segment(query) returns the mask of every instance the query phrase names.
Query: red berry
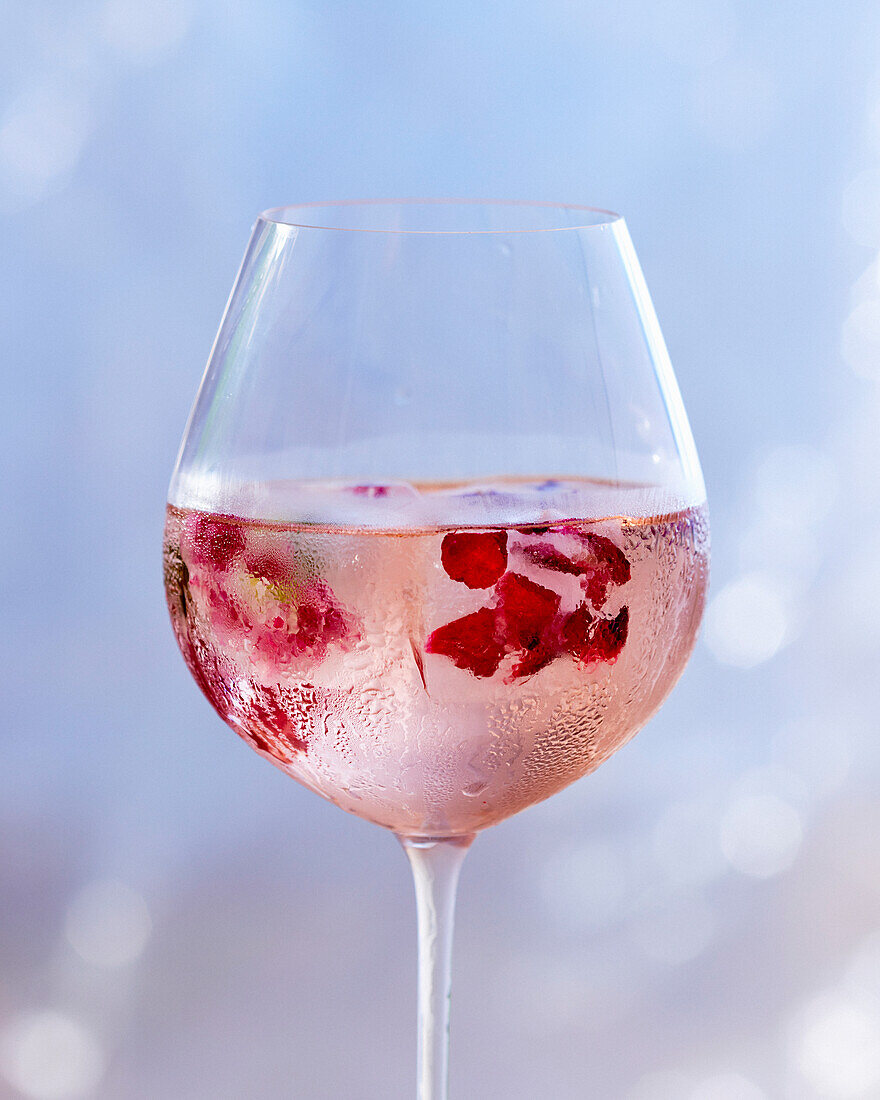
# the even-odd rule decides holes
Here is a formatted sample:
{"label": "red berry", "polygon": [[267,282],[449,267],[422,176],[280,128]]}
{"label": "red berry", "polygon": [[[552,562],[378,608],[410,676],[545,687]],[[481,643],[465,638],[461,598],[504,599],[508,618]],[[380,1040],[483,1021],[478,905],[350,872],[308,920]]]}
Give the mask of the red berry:
{"label": "red berry", "polygon": [[244,709],[242,720],[248,732],[258,747],[281,759],[289,758],[289,754],[284,751],[287,746],[295,751],[305,752],[307,748],[305,740],[301,737],[283,704],[282,688],[278,685],[269,688],[257,684],[253,685],[256,696]]}
{"label": "red berry", "polygon": [[532,649],[539,644],[542,636],[552,624],[560,604],[559,594],[533,582],[523,575],[515,573],[506,573],[497,585],[499,623],[504,640],[513,648]]}
{"label": "red berry", "polygon": [[451,532],[444,537],[441,547],[441,561],[446,572],[453,580],[461,582],[473,589],[491,587],[503,573],[507,564],[507,531],[500,530],[484,532]]}
{"label": "red berry", "polygon": [[614,585],[621,585],[629,581],[631,576],[631,569],[629,561],[624,554],[614,543],[610,538],[593,533],[588,533],[587,540],[591,548],[598,558],[604,562],[609,568],[611,573],[611,580]]}
{"label": "red berry", "polygon": [[458,619],[435,630],[428,638],[425,646],[426,652],[440,654],[450,658],[457,667],[471,672],[478,677],[488,677],[496,672],[505,652],[504,644],[496,637],[496,610],[483,608],[476,612]]}
{"label": "red berry", "polygon": [[568,524],[555,529],[559,534],[576,539],[591,552],[587,558],[573,557],[563,553],[549,541],[528,545],[522,548],[523,555],[538,566],[566,574],[581,576],[585,594],[594,608],[599,609],[604,605],[610,587],[625,584],[630,578],[631,573],[630,564],[621,550],[607,537]]}
{"label": "red berry", "polygon": [[366,496],[372,498],[379,498],[387,496],[390,490],[388,486],[374,485],[360,485],[352,488],[352,492],[357,495]]}
{"label": "red berry", "polygon": [[585,561],[578,562],[563,554],[548,542],[543,542],[523,547],[522,552],[528,559],[543,568],[548,568],[565,574],[580,575],[588,572],[593,568],[592,563]]}
{"label": "red berry", "polygon": [[217,584],[211,584],[207,589],[207,609],[212,625],[217,632],[232,636],[244,636],[251,630],[253,625],[245,607],[236,597]]}
{"label": "red berry", "polygon": [[193,513],[187,517],[184,526],[184,535],[192,560],[199,564],[208,565],[219,571],[225,571],[234,559],[244,549],[244,536],[234,517],[199,513]]}
{"label": "red berry", "polygon": [[628,560],[624,554],[610,538],[570,525],[561,529],[566,534],[576,537],[590,549],[598,562],[607,568],[611,585],[621,585],[629,581],[631,574],[631,568]]}
{"label": "red berry", "polygon": [[601,619],[597,621],[593,633],[592,646],[599,660],[610,661],[616,660],[626,641],[628,633],[628,608],[624,606],[613,620]]}
{"label": "red berry", "polygon": [[286,560],[280,555],[270,549],[261,549],[245,555],[245,565],[249,573],[266,581],[270,584],[281,585],[288,585],[292,583],[295,565],[293,561]]}
{"label": "red berry", "polygon": [[297,630],[295,635],[297,646],[301,649],[312,649],[322,641],[323,631],[323,617],[320,610],[314,603],[300,603],[297,608]]}
{"label": "red berry", "polygon": [[297,623],[296,642],[301,649],[322,650],[328,644],[342,639],[349,633],[349,625],[343,610],[328,585],[321,581],[312,580],[302,594],[297,607]]}
{"label": "red berry", "polygon": [[601,610],[607,600],[611,579],[610,573],[607,567],[603,565],[590,570],[584,577],[582,584],[585,595],[595,610]]}
{"label": "red berry", "polygon": [[583,604],[577,607],[564,621],[561,632],[563,642],[569,653],[582,660],[588,660],[587,655],[590,651],[591,630],[594,618],[587,606]]}
{"label": "red berry", "polygon": [[335,606],[330,608],[325,612],[323,633],[325,641],[331,642],[343,639],[347,634],[349,630],[349,624],[342,611]]}
{"label": "red berry", "polygon": [[615,661],[627,640],[629,612],[627,607],[623,607],[613,619],[595,618],[585,605],[580,605],[566,619],[562,628],[562,637],[565,647],[571,655],[584,663],[595,661]]}
{"label": "red berry", "polygon": [[511,668],[509,680],[517,679],[532,675],[553,661],[560,653],[558,642],[557,638],[548,638],[538,643],[533,649],[525,650],[525,655]]}

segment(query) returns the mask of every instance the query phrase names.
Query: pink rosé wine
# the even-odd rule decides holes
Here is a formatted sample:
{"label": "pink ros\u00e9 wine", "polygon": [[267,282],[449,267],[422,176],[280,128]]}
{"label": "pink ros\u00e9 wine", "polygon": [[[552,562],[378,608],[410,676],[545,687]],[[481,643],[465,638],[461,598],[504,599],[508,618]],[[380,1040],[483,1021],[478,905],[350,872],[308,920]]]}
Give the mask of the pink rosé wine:
{"label": "pink ros\u00e9 wine", "polygon": [[[394,490],[386,486],[312,487],[308,521],[276,518],[286,489],[275,485],[270,518],[168,506],[164,553],[167,599],[177,639],[192,674],[220,716],[260,753],[311,789],[344,809],[409,837],[470,835],[552,794],[595,768],[633,735],[660,706],[688,660],[702,612],[707,576],[707,523],[702,506],[627,514],[636,487],[584,482],[565,483],[567,516],[541,510],[540,485],[535,482],[488,487],[409,487],[415,499],[452,501],[454,515],[468,498],[497,499],[492,520],[508,511],[513,522],[445,524],[407,522],[398,527]],[[320,522],[322,512],[344,522]],[[289,500],[301,497],[292,483]]]}

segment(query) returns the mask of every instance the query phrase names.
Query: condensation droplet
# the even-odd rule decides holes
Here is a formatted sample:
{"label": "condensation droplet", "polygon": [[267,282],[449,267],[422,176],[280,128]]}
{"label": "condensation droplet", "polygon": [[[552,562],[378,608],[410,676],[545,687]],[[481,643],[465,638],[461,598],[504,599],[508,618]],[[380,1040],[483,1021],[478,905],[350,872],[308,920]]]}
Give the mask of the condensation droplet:
{"label": "condensation droplet", "polygon": [[488,783],[484,781],[480,782],[476,782],[466,785],[463,789],[463,794],[469,797],[476,797],[486,789],[488,785]]}

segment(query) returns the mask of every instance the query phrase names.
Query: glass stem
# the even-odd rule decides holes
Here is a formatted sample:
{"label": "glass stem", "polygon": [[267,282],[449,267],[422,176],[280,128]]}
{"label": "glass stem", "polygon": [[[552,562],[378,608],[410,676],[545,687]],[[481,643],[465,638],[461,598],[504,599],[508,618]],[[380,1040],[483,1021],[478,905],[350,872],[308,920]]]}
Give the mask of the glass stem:
{"label": "glass stem", "polygon": [[416,895],[418,924],[418,1100],[447,1100],[448,1043],[452,945],[455,901],[459,872],[474,835],[436,839],[400,838],[412,867]]}

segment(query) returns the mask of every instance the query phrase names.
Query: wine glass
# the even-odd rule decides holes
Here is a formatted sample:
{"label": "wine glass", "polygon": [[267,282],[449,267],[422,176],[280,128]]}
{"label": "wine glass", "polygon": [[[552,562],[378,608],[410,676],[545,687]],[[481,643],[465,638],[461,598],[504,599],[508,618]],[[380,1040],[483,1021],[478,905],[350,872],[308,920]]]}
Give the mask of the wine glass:
{"label": "wine glass", "polygon": [[446,1097],[451,941],[457,874],[475,833],[549,796],[591,771],[630,738],[660,706],[689,659],[702,611],[709,566],[705,490],[690,429],[653,308],[624,221],[610,211],[541,203],[411,200],[287,206],[258,217],[196,399],[170,486],[164,549],[167,599],[177,639],[191,673],[220,716],[262,756],[339,807],[396,833],[414,871],[419,925],[419,1096],[423,1100]]}

